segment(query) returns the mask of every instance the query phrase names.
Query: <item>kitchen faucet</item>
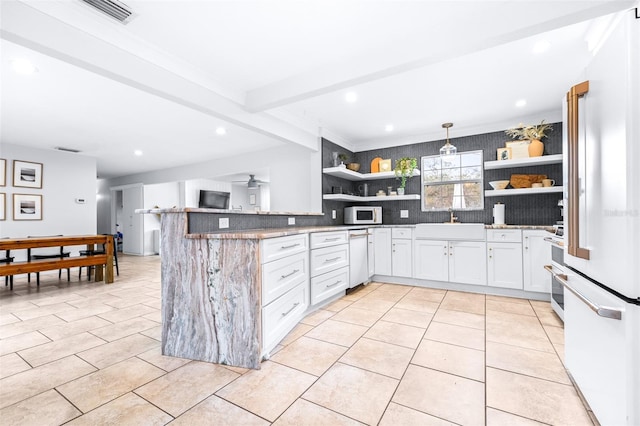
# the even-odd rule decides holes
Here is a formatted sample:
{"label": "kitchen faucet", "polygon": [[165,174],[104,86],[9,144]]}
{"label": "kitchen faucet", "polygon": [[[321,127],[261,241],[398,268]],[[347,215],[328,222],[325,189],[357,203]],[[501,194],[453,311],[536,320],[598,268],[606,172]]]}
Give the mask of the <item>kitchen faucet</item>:
{"label": "kitchen faucet", "polygon": [[452,224],[457,222],[458,218],[457,216],[454,216],[454,213],[452,208],[449,208],[448,210],[450,214],[450,223]]}

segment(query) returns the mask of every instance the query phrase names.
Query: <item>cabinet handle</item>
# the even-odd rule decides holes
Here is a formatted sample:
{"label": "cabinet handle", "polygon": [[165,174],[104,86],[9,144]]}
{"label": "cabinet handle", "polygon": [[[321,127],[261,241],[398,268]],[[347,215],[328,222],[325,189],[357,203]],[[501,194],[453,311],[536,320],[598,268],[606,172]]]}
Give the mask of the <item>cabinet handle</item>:
{"label": "cabinet handle", "polygon": [[567,217],[570,218],[569,226],[567,235],[569,255],[589,260],[590,256],[590,250],[580,245],[580,227],[579,200],[581,195],[579,165],[580,160],[579,149],[579,99],[584,97],[589,92],[589,81],[585,81],[577,85],[573,86],[567,94],[567,119],[568,123],[567,130],[568,152],[568,199],[571,201],[568,206],[568,213]]}
{"label": "cabinet handle", "polygon": [[576,289],[569,284],[567,275],[555,273],[551,265],[545,265],[544,268],[551,273],[554,278],[566,289],[573,293],[577,298],[588,306],[593,312],[602,317],[618,320],[622,320],[622,311],[611,307],[602,306],[590,300]]}
{"label": "cabinet handle", "polygon": [[339,280],[337,281],[333,284],[330,284],[326,285],[326,289],[327,288],[333,287],[341,283],[343,281]]}
{"label": "cabinet handle", "polygon": [[282,316],[283,317],[284,317],[294,310],[300,303],[298,302],[296,302],[288,311],[281,314]]}
{"label": "cabinet handle", "polygon": [[300,271],[299,269],[295,269],[290,273],[285,275],[281,275],[281,279],[284,279],[295,274]]}
{"label": "cabinet handle", "polygon": [[332,238],[325,238],[325,240],[323,241],[327,242],[336,241],[340,239],[340,237],[336,237]]}
{"label": "cabinet handle", "polygon": [[341,259],[341,257],[334,257],[336,258],[327,259],[326,258],[325,263],[333,262]]}
{"label": "cabinet handle", "polygon": [[300,245],[300,243],[296,243],[289,245],[285,246],[281,246],[281,249],[286,249],[295,247]]}

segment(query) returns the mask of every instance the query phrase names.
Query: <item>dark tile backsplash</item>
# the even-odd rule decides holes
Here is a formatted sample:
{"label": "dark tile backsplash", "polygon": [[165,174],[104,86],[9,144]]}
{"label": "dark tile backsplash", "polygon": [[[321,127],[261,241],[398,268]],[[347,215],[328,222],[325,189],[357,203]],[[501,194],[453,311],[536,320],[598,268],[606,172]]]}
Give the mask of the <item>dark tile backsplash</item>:
{"label": "dark tile backsplash", "polygon": [[[461,222],[481,222],[488,224],[493,222],[492,213],[493,205],[498,202],[505,204],[505,220],[507,224],[528,225],[550,225],[561,219],[561,212],[557,204],[562,197],[562,193],[495,197],[486,197],[483,211],[456,211],[455,214]],[[338,220],[329,222],[341,223],[342,208],[352,205],[381,205],[383,209],[383,224],[409,224],[448,221],[449,212],[421,212],[421,201],[388,201],[364,203],[339,202],[325,200],[322,207],[326,218],[331,218],[331,210],[337,210]],[[369,173],[371,160],[376,157],[395,159],[405,157],[416,157],[420,163],[421,156],[437,155],[445,140],[420,143],[353,153],[325,139],[323,143],[323,167],[332,167],[332,151],[345,152],[350,158],[349,162],[357,162],[361,164],[360,173]],[[451,143],[456,146],[459,152],[466,151],[483,150],[484,161],[496,160],[497,149],[503,147],[510,139],[504,131],[496,132],[450,139]],[[521,174],[545,174],[556,181],[556,185],[562,185],[562,164],[534,166],[509,169],[486,170],[484,175],[486,191],[490,189],[489,181],[509,179],[512,173]],[[544,155],[557,154],[562,153],[562,123],[553,123],[553,130],[543,141],[545,145]],[[323,176],[323,193],[331,193],[334,186],[341,186],[344,192],[358,194],[358,185],[363,182],[356,183],[329,176]],[[387,191],[387,186],[399,187],[399,180],[391,179],[369,181],[369,195],[373,194],[380,189]],[[421,190],[420,178],[416,177],[408,180],[406,187],[406,194],[420,194]],[[408,210],[410,218],[404,219],[400,218],[400,210]]]}
{"label": "dark tile backsplash", "polygon": [[[421,200],[371,202],[367,203],[354,203],[329,200],[322,200],[324,216],[264,215],[237,215],[225,213],[216,214],[202,213],[189,213],[189,233],[217,232],[219,217],[230,217],[230,227],[224,231],[267,228],[288,228],[288,217],[296,217],[296,226],[343,225],[343,208],[352,205],[381,205],[383,209],[383,224],[410,224],[430,222],[443,222],[449,220],[449,212],[421,212]],[[455,214],[461,222],[482,222],[486,224],[492,223],[492,208],[495,203],[500,202],[505,203],[505,219],[507,224],[530,225],[550,225],[561,219],[560,210],[557,204],[562,194],[549,194],[494,197],[485,198],[485,209],[477,211],[456,211]],[[349,158],[346,162],[359,162],[361,166],[360,173],[369,173],[371,160],[376,157],[396,159],[403,157],[416,157],[419,162],[421,156],[436,155],[445,141],[426,142],[354,153],[323,138],[322,157],[322,167],[333,167],[333,152],[345,153]],[[496,160],[496,149],[502,147],[509,138],[502,131],[490,133],[450,139],[459,151],[483,150],[485,161]],[[485,189],[491,189],[488,182],[494,180],[508,179],[512,173],[525,174],[545,174],[556,181],[556,185],[562,185],[562,164],[509,169],[486,170],[484,175],[485,181]],[[329,194],[339,189],[344,193],[359,194],[359,187],[363,182],[353,182],[322,174],[323,194]],[[544,141],[545,147],[544,155],[562,153],[562,123],[553,123],[554,129]],[[372,195],[380,189],[386,190],[390,185],[395,190],[399,185],[399,180],[391,179],[369,181],[369,194]],[[421,190],[420,177],[415,177],[408,180],[406,187],[406,194],[419,194]],[[400,210],[408,210],[410,218],[404,219],[400,218]],[[336,220],[332,219],[332,210],[336,211]]]}

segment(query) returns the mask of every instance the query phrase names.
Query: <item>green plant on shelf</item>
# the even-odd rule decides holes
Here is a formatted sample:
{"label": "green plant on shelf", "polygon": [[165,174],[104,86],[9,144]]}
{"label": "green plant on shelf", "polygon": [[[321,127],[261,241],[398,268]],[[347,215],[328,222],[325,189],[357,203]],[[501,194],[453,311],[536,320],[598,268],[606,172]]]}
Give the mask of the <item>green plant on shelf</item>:
{"label": "green plant on shelf", "polygon": [[417,167],[417,159],[409,157],[404,157],[396,160],[394,172],[397,179],[401,180],[400,188],[405,188],[407,179],[412,177]]}

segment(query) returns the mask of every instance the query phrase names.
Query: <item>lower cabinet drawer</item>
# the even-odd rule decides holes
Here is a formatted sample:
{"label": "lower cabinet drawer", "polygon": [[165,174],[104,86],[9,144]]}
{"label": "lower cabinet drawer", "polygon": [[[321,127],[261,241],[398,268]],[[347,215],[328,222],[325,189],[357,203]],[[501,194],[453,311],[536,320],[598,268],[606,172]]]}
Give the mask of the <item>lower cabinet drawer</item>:
{"label": "lower cabinet drawer", "polygon": [[349,280],[349,267],[344,267],[337,270],[315,277],[311,279],[311,305],[317,304],[345,290],[348,286]]}
{"label": "lower cabinet drawer", "polygon": [[486,236],[488,242],[522,242],[522,234],[520,229],[488,229]]}
{"label": "lower cabinet drawer", "polygon": [[262,311],[263,331],[263,351],[269,351],[298,323],[308,306],[308,283],[305,282],[298,285],[268,305],[264,307]]}
{"label": "lower cabinet drawer", "polygon": [[304,252],[267,263],[262,266],[262,306],[266,305],[279,297],[300,283],[307,280],[309,276],[308,259],[307,253]]}
{"label": "lower cabinet drawer", "polygon": [[311,250],[310,255],[310,273],[311,277],[317,276],[349,265],[349,244],[343,244],[341,245]]}

